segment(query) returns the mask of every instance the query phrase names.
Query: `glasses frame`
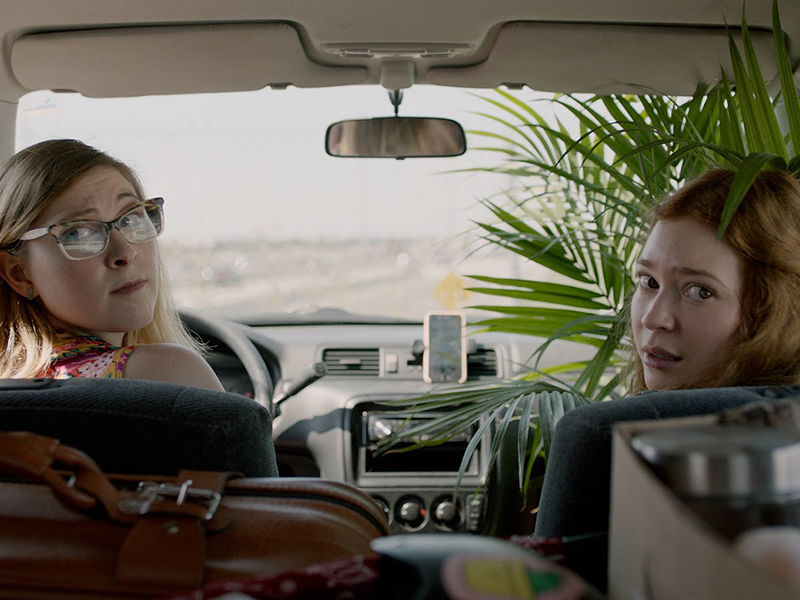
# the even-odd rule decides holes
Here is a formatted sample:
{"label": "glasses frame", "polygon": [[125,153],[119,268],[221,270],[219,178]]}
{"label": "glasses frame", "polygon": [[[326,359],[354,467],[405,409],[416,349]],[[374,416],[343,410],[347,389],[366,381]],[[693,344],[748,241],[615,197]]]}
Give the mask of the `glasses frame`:
{"label": "glasses frame", "polygon": [[[163,197],[156,197],[135,204],[115,219],[107,222],[94,220],[79,220],[62,222],[47,227],[35,228],[27,231],[20,236],[19,242],[35,240],[49,234],[53,237],[64,255],[71,261],[85,260],[100,255],[107,249],[111,230],[116,229],[130,243],[143,243],[155,239],[161,235],[164,229]],[[105,230],[105,242],[102,249],[96,253],[88,256],[77,258],[69,255],[59,238],[59,230],[66,226],[77,225],[75,224],[88,223],[104,226]],[[132,212],[143,207],[147,208],[153,206],[157,207],[159,213],[161,226],[154,237],[140,242],[134,242],[128,239],[120,227],[119,223]]]}

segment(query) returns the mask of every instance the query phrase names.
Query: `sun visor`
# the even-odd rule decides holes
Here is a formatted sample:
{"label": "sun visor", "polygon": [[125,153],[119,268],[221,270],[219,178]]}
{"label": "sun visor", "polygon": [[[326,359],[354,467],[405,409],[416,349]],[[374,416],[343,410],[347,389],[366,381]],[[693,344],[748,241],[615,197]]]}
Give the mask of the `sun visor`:
{"label": "sun visor", "polygon": [[14,43],[11,57],[12,71],[22,86],[30,90],[48,89],[77,91],[88,97],[115,97],[256,90],[269,85],[279,86],[316,87],[366,83],[368,71],[358,67],[328,67],[309,61],[297,32],[291,25],[270,23],[209,26],[137,27],[35,34],[23,36]]}
{"label": "sun visor", "polygon": [[[427,83],[454,86],[468,85],[489,88],[504,85],[526,85],[538,91],[560,92],[615,93],[692,95],[699,83],[713,84],[720,79],[720,65],[731,73],[727,34],[724,28],[700,27],[621,25],[597,25],[515,22],[501,27],[494,47],[485,62],[469,67],[432,67],[427,74]],[[751,36],[765,76],[769,80],[776,75],[772,32],[751,29]]]}

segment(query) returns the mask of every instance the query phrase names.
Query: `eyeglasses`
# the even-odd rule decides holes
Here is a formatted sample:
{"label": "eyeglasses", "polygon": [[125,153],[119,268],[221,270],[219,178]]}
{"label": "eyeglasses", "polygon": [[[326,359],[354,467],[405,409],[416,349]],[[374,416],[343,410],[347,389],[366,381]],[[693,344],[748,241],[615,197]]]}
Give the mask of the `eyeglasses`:
{"label": "eyeglasses", "polygon": [[107,248],[111,229],[117,229],[129,243],[142,243],[157,238],[163,231],[163,198],[153,198],[134,205],[115,220],[107,222],[89,220],[64,222],[41,228],[31,229],[20,236],[19,241],[28,241],[37,239],[47,235],[52,235],[66,257],[71,260],[83,260],[99,255]]}

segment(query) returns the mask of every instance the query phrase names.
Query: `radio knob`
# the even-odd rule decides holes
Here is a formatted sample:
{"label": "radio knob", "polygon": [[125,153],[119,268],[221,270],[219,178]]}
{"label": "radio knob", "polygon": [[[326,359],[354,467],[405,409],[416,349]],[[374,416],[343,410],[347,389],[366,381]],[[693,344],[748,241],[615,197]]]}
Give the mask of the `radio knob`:
{"label": "radio knob", "polygon": [[434,511],[434,518],[437,523],[448,528],[455,529],[460,523],[460,515],[458,507],[454,502],[448,500],[444,500],[437,505]]}
{"label": "radio knob", "polygon": [[425,519],[425,509],[419,501],[412,499],[408,499],[401,504],[398,510],[398,521],[410,528],[416,528],[422,525]]}
{"label": "radio knob", "polygon": [[375,496],[373,499],[383,512],[386,516],[387,522],[390,521],[390,517],[391,513],[388,503],[383,498]]}

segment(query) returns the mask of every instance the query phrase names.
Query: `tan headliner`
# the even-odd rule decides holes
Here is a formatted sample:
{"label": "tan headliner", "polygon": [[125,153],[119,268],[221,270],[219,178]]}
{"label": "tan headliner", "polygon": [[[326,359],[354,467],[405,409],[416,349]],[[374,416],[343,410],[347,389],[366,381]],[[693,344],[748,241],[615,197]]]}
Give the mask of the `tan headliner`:
{"label": "tan headliner", "polygon": [[[735,24],[740,19],[741,0],[421,0],[393,2],[370,0],[158,0],[0,0],[0,26],[3,30],[3,59],[0,74],[0,100],[12,102],[31,89],[65,88],[96,96],[111,96],[254,89],[268,85],[322,86],[367,83],[396,87],[425,83],[488,88],[502,83],[525,84],[542,91],[635,91],[642,86],[665,93],[689,93],[698,82],[717,77],[720,59],[726,61],[724,18]],[[770,52],[771,0],[747,0],[748,20],[757,31],[756,44]],[[795,65],[800,61],[800,3],[786,0],[779,2]],[[451,58],[392,56],[392,51],[441,50],[443,44],[462,53]],[[380,58],[363,57],[365,48],[388,55]],[[351,55],[330,54],[331,48]]]}

